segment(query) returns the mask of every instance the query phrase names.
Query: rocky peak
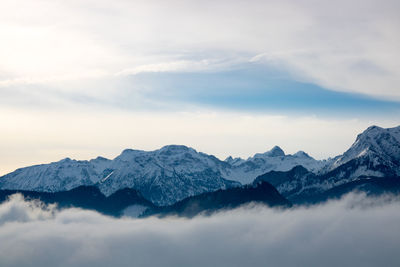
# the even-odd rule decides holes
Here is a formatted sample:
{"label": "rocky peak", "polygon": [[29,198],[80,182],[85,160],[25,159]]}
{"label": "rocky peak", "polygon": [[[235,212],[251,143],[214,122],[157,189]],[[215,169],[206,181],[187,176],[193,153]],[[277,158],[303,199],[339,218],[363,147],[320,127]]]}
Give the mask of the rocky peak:
{"label": "rocky peak", "polygon": [[272,149],[262,154],[262,155],[270,157],[278,157],[285,156],[285,154],[283,150],[278,146],[274,146]]}

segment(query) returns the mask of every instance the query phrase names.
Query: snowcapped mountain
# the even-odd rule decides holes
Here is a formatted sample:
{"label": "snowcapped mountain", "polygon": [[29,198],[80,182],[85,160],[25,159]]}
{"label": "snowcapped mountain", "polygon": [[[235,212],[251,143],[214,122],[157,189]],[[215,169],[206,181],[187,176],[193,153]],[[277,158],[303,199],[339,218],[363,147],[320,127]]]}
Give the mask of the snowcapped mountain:
{"label": "snowcapped mountain", "polygon": [[137,190],[145,197],[157,205],[169,205],[190,196],[196,195],[206,192],[233,187],[252,182],[257,176],[271,170],[288,170],[297,165],[303,165],[312,170],[322,167],[323,163],[315,160],[303,152],[299,152],[294,155],[286,155],[278,146],[267,152],[257,154],[247,160],[239,159],[222,161],[211,155],[199,152],[189,147],[177,145],[170,145],[154,151],[146,151],[127,149],[112,161],[101,157],[88,161],[78,161],[67,158],[58,162],[28,167],[17,170],[0,178],[0,188],[50,192],[65,191],[81,185],[96,185],[107,196],[123,188],[132,188]]}
{"label": "snowcapped mountain", "polygon": [[106,178],[101,179],[98,185],[101,191],[107,195],[111,194],[117,190],[125,187],[134,188],[142,193],[142,195],[157,205],[167,205],[190,196],[240,185],[239,183],[227,180],[222,177],[220,171],[230,167],[228,164],[219,160],[213,156],[198,152],[191,148],[184,146],[170,145],[157,150],[149,152],[128,149],[123,151],[121,155],[114,159],[109,168],[111,172]]}
{"label": "snowcapped mountain", "polygon": [[238,181],[244,184],[252,183],[254,179],[258,176],[273,170],[276,171],[289,171],[294,167],[300,165],[308,169],[309,171],[316,172],[325,167],[328,162],[324,160],[324,161],[315,160],[306,153],[302,151],[300,151],[292,155],[285,155],[284,151],[279,147],[275,145],[271,150],[264,153],[258,153],[246,160],[238,158],[234,159],[228,158],[224,161],[231,165],[231,168],[227,168],[221,171],[223,177],[227,179]]}
{"label": "snowcapped mountain", "polygon": [[82,185],[91,185],[99,181],[102,173],[112,161],[100,157],[93,160],[87,161],[79,161],[66,158],[57,162],[32,166],[18,169],[15,171],[0,178],[0,188],[5,189],[11,189],[30,190],[52,192],[69,190]]}
{"label": "snowcapped mountain", "polygon": [[324,171],[325,175],[338,176],[341,178],[346,177],[351,179],[363,175],[380,177],[387,176],[400,176],[400,126],[386,129],[376,126],[371,126],[362,133],[357,136],[356,140],[350,148],[343,154],[334,158]]}
{"label": "snowcapped mountain", "polygon": [[0,178],[0,188],[51,192],[66,191],[81,185],[96,185],[107,197],[122,188],[134,188],[149,200],[158,205],[168,205],[189,196],[195,195],[205,192],[218,190],[241,185],[237,182],[226,180],[221,176],[220,171],[230,167],[230,165],[214,157],[184,146],[170,145],[151,152],[128,149],[112,161],[101,157],[88,161],[82,161],[72,160],[68,158],[57,162],[19,169]]}
{"label": "snowcapped mountain", "polygon": [[[317,161],[301,150],[293,155],[286,155],[282,149],[277,146],[264,153],[258,153],[247,159],[228,157],[224,162],[215,157],[185,146],[175,145],[170,145],[154,151],[145,151],[128,149],[123,151],[119,156],[112,160],[100,157],[87,161],[72,160],[68,158],[56,162],[23,168],[17,170],[0,178],[0,189],[29,190],[47,192],[65,191],[84,185],[96,185],[107,197],[120,189],[131,188],[136,190],[147,199],[158,205],[169,205],[190,196],[252,183],[256,177],[274,171],[265,181],[269,181],[285,196],[321,191],[346,183],[362,176],[387,177],[400,176],[400,127],[385,129],[373,125],[359,135],[353,145],[345,153],[331,160]],[[297,166],[302,166],[288,176],[276,172],[288,172]]]}
{"label": "snowcapped mountain", "polygon": [[317,174],[310,172],[301,166],[297,166],[291,170],[286,172],[272,171],[258,177],[256,181],[260,180],[269,182],[277,188],[279,192],[290,200],[309,200],[315,196],[323,194],[328,191],[336,192],[335,188],[343,187],[348,184],[370,184],[372,178],[375,182],[377,178],[386,179],[392,179],[400,176],[400,127],[390,128],[386,129],[375,126],[371,126],[362,133],[358,135],[356,140],[352,146],[344,153],[327,162],[327,163]]}

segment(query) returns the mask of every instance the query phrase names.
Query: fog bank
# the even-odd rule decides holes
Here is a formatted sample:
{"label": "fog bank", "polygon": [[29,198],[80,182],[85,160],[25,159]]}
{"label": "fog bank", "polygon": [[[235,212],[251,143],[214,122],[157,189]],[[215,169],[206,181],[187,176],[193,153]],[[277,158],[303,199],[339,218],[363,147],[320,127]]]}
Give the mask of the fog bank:
{"label": "fog bank", "polygon": [[276,210],[261,206],[253,205],[207,217],[197,217],[193,219],[171,218],[160,219],[156,218],[136,219],[126,217],[118,219],[105,216],[91,211],[75,209],[58,210],[52,206],[44,206],[39,203],[25,201],[21,196],[15,195],[7,202],[0,205],[0,266],[246,266],[399,266],[400,260],[398,249],[400,245],[400,202],[398,198],[387,197],[371,199],[361,195],[350,194],[338,201],[333,201],[319,206],[294,208],[289,210]]}

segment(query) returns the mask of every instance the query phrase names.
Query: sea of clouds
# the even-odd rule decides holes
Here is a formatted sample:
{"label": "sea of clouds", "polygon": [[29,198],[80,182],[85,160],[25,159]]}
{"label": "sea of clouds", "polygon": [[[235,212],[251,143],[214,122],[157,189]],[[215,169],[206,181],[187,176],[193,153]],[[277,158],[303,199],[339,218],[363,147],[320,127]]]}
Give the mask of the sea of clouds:
{"label": "sea of clouds", "polygon": [[285,210],[273,209],[258,205],[250,205],[234,210],[222,212],[209,217],[200,216],[190,219],[171,217],[161,219],[153,217],[144,219],[126,217],[120,218],[109,217],[92,211],[77,209],[58,210],[55,206],[44,205],[39,202],[27,201],[20,195],[14,195],[6,202],[0,205],[0,266],[400,266],[400,199],[396,197],[369,198],[362,194],[350,194],[339,200],[308,207],[297,207]]}

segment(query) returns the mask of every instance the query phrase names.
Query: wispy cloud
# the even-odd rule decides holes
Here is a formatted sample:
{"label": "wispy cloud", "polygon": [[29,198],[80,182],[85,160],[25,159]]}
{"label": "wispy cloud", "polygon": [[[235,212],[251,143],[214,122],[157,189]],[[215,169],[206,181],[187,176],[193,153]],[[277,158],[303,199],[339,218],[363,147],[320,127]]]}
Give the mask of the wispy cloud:
{"label": "wispy cloud", "polygon": [[151,73],[166,72],[191,73],[213,71],[219,71],[228,70],[233,65],[238,64],[242,61],[236,60],[234,63],[233,60],[226,59],[210,58],[212,59],[190,60],[181,60],[142,65],[132,68],[125,69],[115,74],[116,76],[120,76],[135,75],[142,73]]}
{"label": "wispy cloud", "polygon": [[400,43],[398,14],[399,6],[398,1],[351,1],[341,1],[333,3],[326,1],[252,1],[245,4],[228,1],[206,2],[188,1],[183,2],[175,1],[114,1],[111,6],[108,1],[35,1],[20,0],[16,1],[1,1],[0,33],[3,37],[0,47],[0,74],[3,84],[12,81],[44,81],[52,79],[47,77],[75,77],[81,74],[85,77],[91,73],[137,73],[145,71],[197,71],[205,69],[212,70],[220,65],[208,63],[221,58],[228,58],[232,65],[245,55],[248,60],[254,59],[289,73],[295,79],[305,82],[314,83],[329,89],[367,94],[376,97],[399,100],[399,69],[400,55],[397,49]]}

